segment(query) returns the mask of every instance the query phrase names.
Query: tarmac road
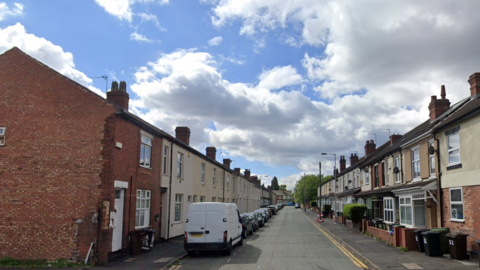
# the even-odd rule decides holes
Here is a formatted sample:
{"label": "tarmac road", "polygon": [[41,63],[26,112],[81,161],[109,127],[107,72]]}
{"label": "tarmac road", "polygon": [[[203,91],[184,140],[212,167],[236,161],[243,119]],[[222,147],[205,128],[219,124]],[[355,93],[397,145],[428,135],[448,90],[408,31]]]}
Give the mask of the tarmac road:
{"label": "tarmac road", "polygon": [[365,265],[331,237],[327,232],[308,218],[302,210],[291,207],[284,207],[258,231],[244,240],[244,246],[234,246],[231,256],[225,256],[218,252],[202,252],[184,259],[178,264],[170,266],[168,270],[220,269],[224,270],[235,269],[273,269],[277,270],[292,269],[327,269],[338,270],[363,269]]}

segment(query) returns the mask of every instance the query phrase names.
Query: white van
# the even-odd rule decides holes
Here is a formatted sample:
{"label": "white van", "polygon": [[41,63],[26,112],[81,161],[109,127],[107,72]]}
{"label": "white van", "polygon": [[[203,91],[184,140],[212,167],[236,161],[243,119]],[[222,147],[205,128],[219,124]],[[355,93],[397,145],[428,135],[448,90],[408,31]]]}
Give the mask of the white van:
{"label": "white van", "polygon": [[197,251],[204,250],[222,250],[226,255],[230,255],[232,250],[232,246],[236,244],[243,245],[242,230],[242,221],[236,204],[232,203],[221,203],[214,202],[210,203],[192,203],[189,206],[186,222],[186,227],[184,244],[184,248],[191,256]]}

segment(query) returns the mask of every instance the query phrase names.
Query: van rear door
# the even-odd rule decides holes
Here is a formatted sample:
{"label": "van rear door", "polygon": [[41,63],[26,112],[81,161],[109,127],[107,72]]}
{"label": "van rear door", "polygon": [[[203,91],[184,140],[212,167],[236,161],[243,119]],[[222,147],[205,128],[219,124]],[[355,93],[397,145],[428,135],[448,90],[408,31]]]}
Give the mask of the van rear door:
{"label": "van rear door", "polygon": [[206,208],[206,204],[191,204],[189,207],[189,211],[187,215],[188,222],[186,224],[186,231],[188,235],[187,243],[205,243],[206,240],[205,237],[206,218],[205,214]]}
{"label": "van rear door", "polygon": [[206,211],[206,220],[205,239],[206,243],[218,243],[223,242],[223,234],[226,229],[226,221],[223,220],[226,219],[225,210],[225,206],[221,204],[208,204]]}

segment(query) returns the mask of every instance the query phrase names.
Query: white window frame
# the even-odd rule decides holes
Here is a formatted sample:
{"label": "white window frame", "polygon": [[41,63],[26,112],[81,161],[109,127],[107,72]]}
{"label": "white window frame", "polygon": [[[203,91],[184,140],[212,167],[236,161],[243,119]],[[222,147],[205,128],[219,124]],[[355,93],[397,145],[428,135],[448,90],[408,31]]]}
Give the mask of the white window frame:
{"label": "white window frame", "polygon": [[217,186],[216,185],[216,168],[213,168],[213,187]]}
{"label": "white window frame", "polygon": [[[182,222],[182,218],[183,200],[183,194],[175,194],[175,204],[174,219],[174,223],[178,223]],[[178,213],[178,217],[177,215]]]}
{"label": "white window frame", "polygon": [[[448,161],[448,166],[457,165],[457,164],[461,164],[461,156],[460,145],[459,130],[456,131],[448,135],[447,136],[447,150],[448,154],[447,157]],[[449,149],[449,146],[450,138],[454,136],[458,136],[458,141],[459,143],[458,147]],[[450,156],[451,152],[455,151],[458,150],[459,161],[457,162],[450,162]]]}
{"label": "white window frame", "polygon": [[140,166],[146,168],[151,168],[151,160],[152,148],[153,138],[150,137],[145,135],[146,134],[141,134],[141,138],[140,161]]}
{"label": "white window frame", "polygon": [[0,146],[4,146],[6,142],[6,127],[0,127]]}
{"label": "white window frame", "polygon": [[183,170],[184,154],[180,152],[178,152],[177,155],[177,178],[183,179]]}
{"label": "white window frame", "polygon": [[151,196],[151,191],[149,190],[145,190],[137,189],[136,204],[135,229],[149,227],[150,225],[150,218]]}
{"label": "white window frame", "polygon": [[[435,176],[435,168],[436,170],[435,163],[435,153],[431,154],[433,155],[429,155],[429,164],[430,178],[434,178]],[[433,140],[434,139],[428,141],[429,148],[430,147],[434,147],[434,143]]]}
{"label": "white window frame", "polygon": [[391,197],[385,197],[383,198],[384,208],[384,221],[387,223],[394,223],[396,219],[395,206],[395,198]]}
{"label": "white window frame", "polygon": [[169,148],[168,146],[164,146],[163,165],[164,166],[163,170],[163,174],[166,175],[168,174],[168,160]]}
{"label": "white window frame", "polygon": [[230,176],[228,173],[227,178],[227,189],[228,191],[230,184],[229,186],[230,182]]}
{"label": "white window frame", "polygon": [[[413,204],[412,197],[410,196],[401,196],[403,197],[399,197],[399,212],[400,218],[399,216],[400,224],[403,225],[407,227],[412,227],[414,223],[413,216]],[[405,222],[407,218],[407,208],[410,208],[410,219],[412,223],[410,224]],[[402,219],[402,208],[406,209],[405,210],[405,220]],[[411,200],[410,201],[410,203],[407,203],[407,199]],[[403,204],[402,202],[403,199]]]}
{"label": "white window frame", "polygon": [[367,172],[363,172],[365,173],[365,185],[369,185],[370,184],[369,177],[369,170],[367,167]]}
{"label": "white window frame", "polygon": [[[449,189],[450,205],[450,219],[451,221],[464,222],[465,220],[464,202],[463,199],[463,188],[461,187],[457,187],[459,188],[451,188]],[[453,218],[452,209],[452,205],[462,205],[463,215],[463,219]],[[451,192],[455,190],[460,190],[461,198],[461,200],[459,201],[452,202],[451,197],[452,199]]]}
{"label": "white window frame", "polygon": [[[413,181],[420,181],[421,179],[421,170],[420,157],[419,146],[417,146],[411,149],[412,169],[412,177]],[[415,160],[415,152],[419,153],[418,154],[418,160]],[[418,172],[416,172],[416,167],[418,168]]]}
{"label": "white window frame", "polygon": [[200,202],[205,202],[205,196],[200,196]]}
{"label": "white window frame", "polygon": [[201,184],[204,185],[205,183],[205,165],[203,162],[201,165]]}
{"label": "white window frame", "polygon": [[398,167],[399,171],[399,172],[395,174],[395,183],[400,183],[401,181],[401,171],[400,160],[400,156],[398,155],[394,157],[394,167]]}

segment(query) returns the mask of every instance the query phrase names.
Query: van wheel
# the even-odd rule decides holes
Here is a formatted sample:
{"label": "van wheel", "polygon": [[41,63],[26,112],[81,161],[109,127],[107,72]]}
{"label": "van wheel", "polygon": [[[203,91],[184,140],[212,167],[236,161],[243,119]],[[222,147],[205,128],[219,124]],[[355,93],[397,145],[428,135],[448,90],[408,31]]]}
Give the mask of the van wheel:
{"label": "van wheel", "polygon": [[231,239],[229,245],[225,251],[224,249],[224,255],[231,255],[232,251],[232,242]]}
{"label": "van wheel", "polygon": [[[240,241],[238,242],[238,246],[242,246],[243,244],[243,239],[244,238],[240,237]],[[246,233],[245,231],[245,235],[246,237]]]}
{"label": "van wheel", "polygon": [[247,238],[248,234],[247,230],[243,231],[242,232],[242,240]]}

